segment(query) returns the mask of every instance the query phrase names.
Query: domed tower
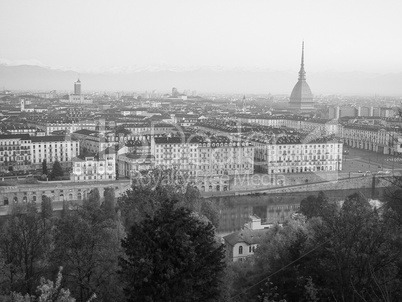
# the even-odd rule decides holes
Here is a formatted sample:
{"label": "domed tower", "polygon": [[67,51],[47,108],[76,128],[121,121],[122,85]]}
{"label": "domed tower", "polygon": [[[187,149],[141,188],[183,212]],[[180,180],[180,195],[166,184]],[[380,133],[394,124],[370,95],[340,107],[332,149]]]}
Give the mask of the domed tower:
{"label": "domed tower", "polygon": [[290,96],[289,109],[297,111],[301,110],[304,111],[309,111],[314,110],[313,95],[309,86],[306,80],[306,73],[304,69],[304,42],[303,40],[302,47],[301,68],[300,68],[298,81],[294,87]]}

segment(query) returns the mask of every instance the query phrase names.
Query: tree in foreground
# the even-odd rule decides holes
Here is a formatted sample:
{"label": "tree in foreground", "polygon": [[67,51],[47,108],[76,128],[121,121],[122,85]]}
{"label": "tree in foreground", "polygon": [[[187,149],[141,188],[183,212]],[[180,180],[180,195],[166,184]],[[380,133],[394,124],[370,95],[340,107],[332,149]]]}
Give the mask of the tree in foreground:
{"label": "tree in foreground", "polygon": [[108,217],[108,218],[115,219],[116,217],[116,210],[115,212],[116,204],[115,191],[113,187],[107,187],[109,188],[105,188],[104,197],[104,201],[101,206],[103,210]]}
{"label": "tree in foreground", "polygon": [[119,259],[120,271],[122,279],[125,284],[125,293],[128,301],[215,301],[219,296],[220,275],[225,267],[223,246],[215,241],[214,227],[209,221],[201,220],[198,215],[187,208],[178,206],[178,201],[165,200],[152,217],[148,215],[144,220],[132,226],[126,239],[122,240],[122,246],[126,255]]}
{"label": "tree in foreground", "polygon": [[[76,300],[72,298],[68,289],[61,288],[62,278],[62,267],[60,267],[56,282],[51,281],[46,279],[42,277],[40,283],[41,284],[37,287],[37,291],[41,294],[38,297],[26,295],[24,296],[19,293],[13,292],[7,301],[20,302],[29,302],[33,301],[44,302],[75,302]],[[87,301],[89,302],[96,298],[96,295],[94,295]]]}
{"label": "tree in foreground", "polygon": [[96,202],[92,204],[89,203],[68,212],[60,219],[55,223],[54,238],[54,249],[52,253],[52,262],[55,267],[63,266],[65,274],[63,285],[69,288],[72,294],[78,301],[83,302],[88,300],[95,292],[97,297],[98,301],[124,301],[124,296],[122,292],[117,273],[118,267],[118,256],[120,255],[121,247],[119,243],[125,234],[119,221],[114,221],[108,218]]}
{"label": "tree in foreground", "polygon": [[121,213],[126,231],[128,231],[135,222],[139,222],[147,216],[153,217],[154,213],[158,210],[166,199],[177,200],[179,205],[187,208],[191,211],[198,213],[208,219],[216,228],[219,223],[219,215],[216,208],[211,202],[201,197],[200,193],[196,187],[187,181],[186,175],[181,174],[180,171],[172,169],[162,170],[164,169],[154,169],[138,175],[133,181],[131,189],[126,191],[117,201],[119,209]]}
{"label": "tree in foreground", "polygon": [[33,295],[40,277],[46,272],[48,266],[49,252],[51,250],[52,234],[52,222],[47,218],[41,216],[34,204],[18,204],[14,205],[9,219],[5,222],[0,231],[0,294],[9,294],[12,292],[19,292],[23,294]]}

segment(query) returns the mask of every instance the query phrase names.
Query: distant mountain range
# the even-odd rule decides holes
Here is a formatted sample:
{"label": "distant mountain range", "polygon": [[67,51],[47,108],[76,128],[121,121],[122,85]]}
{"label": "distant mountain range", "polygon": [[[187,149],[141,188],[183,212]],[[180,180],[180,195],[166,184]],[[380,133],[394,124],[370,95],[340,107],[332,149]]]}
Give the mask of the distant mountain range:
{"label": "distant mountain range", "polygon": [[[275,94],[290,94],[298,76],[297,72],[258,70],[208,68],[192,69],[187,70],[183,69],[165,70],[158,68],[130,70],[130,69],[99,73],[80,73],[83,92],[96,91],[135,91],[140,92],[156,90],[161,93],[169,93],[172,87],[176,87],[180,91],[188,89],[204,93]],[[396,96],[402,96],[402,73],[379,74],[358,72],[331,72],[309,73],[307,69],[307,81],[315,95],[324,94],[365,95]],[[54,90],[73,91],[73,82],[78,78],[78,72],[53,69],[45,67],[30,65],[20,65],[16,66],[0,65],[0,91],[3,87],[10,90],[38,90],[47,91]]]}

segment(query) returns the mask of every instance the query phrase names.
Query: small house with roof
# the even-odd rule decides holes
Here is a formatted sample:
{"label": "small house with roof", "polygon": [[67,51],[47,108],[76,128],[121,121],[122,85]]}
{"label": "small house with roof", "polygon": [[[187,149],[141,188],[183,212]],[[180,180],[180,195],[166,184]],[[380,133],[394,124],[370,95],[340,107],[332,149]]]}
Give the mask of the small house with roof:
{"label": "small house with roof", "polygon": [[269,231],[270,225],[262,225],[261,220],[258,216],[252,215],[249,222],[245,224],[244,228],[239,231],[233,233],[223,237],[225,244],[227,257],[233,261],[242,261],[253,255],[256,249]]}

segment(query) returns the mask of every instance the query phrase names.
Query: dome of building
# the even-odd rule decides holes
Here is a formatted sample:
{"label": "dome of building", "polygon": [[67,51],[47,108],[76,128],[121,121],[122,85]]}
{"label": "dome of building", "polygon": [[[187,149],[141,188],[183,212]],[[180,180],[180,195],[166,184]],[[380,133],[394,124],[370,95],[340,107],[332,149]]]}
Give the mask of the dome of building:
{"label": "dome of building", "polygon": [[290,100],[294,99],[295,100],[301,100],[308,99],[310,102],[313,98],[313,95],[310,88],[308,84],[305,80],[299,80],[294,87],[291,94],[290,99]]}

